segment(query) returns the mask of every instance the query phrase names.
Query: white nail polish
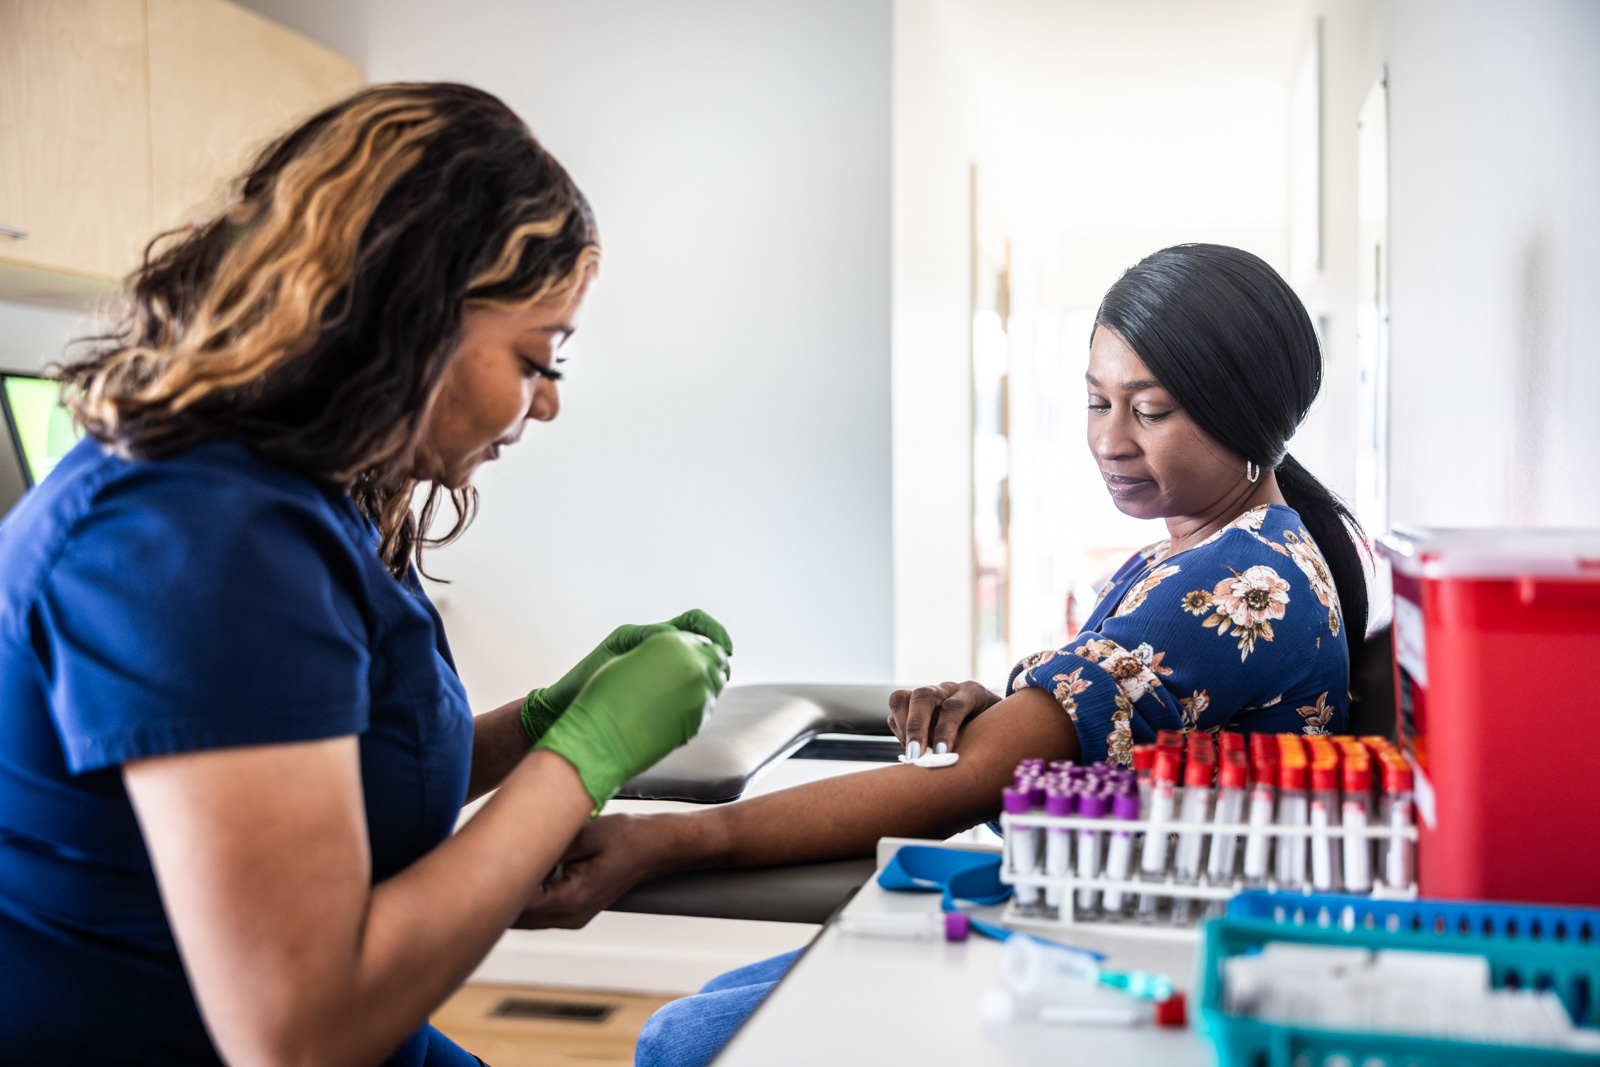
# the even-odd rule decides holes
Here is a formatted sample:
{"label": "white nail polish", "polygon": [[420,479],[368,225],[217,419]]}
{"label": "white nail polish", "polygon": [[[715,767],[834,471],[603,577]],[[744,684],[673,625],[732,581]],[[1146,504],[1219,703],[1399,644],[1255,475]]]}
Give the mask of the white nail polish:
{"label": "white nail polish", "polygon": [[922,749],[920,743],[916,741],[910,741],[906,748],[906,755],[911,761],[920,758]]}
{"label": "white nail polish", "polygon": [[942,755],[948,753],[948,744],[941,742],[935,746],[935,753]]}

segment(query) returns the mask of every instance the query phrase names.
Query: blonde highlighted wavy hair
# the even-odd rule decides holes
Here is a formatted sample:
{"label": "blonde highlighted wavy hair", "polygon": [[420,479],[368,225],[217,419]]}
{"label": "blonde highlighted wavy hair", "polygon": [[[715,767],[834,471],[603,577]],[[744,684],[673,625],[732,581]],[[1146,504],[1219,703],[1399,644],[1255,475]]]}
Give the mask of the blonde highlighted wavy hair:
{"label": "blonde highlighted wavy hair", "polygon": [[125,310],[117,326],[61,372],[67,404],[88,432],[124,456],[160,459],[212,441],[236,441],[264,459],[345,489],[381,532],[380,556],[400,576],[424,548],[446,543],[463,532],[477,506],[471,488],[450,492],[456,522],[439,538],[427,534],[443,491],[432,484],[417,516],[409,463],[423,414],[459,338],[463,310],[474,305],[509,307],[564,298],[598,265],[601,247],[590,206],[569,176],[500,100],[480,90],[457,84],[393,84],[368,88],[317,115],[264,150],[241,178],[220,216],[158,237],[126,286]]}

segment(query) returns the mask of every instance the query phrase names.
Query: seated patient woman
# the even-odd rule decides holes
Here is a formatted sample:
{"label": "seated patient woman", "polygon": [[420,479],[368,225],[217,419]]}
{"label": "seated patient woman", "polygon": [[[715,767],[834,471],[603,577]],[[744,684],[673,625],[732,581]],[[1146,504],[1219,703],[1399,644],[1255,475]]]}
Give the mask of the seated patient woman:
{"label": "seated patient woman", "polygon": [[[1083,632],[1065,647],[1029,655],[1012,670],[1004,700],[973,681],[899,692],[891,699],[891,726],[910,752],[959,748],[960,762],[940,770],[901,766],[840,777],[701,812],[604,817],[583,831],[568,853],[564,880],[548,887],[522,921],[537,925],[580,925],[642,876],[692,868],[787,864],[869,854],[880,835],[941,837],[994,817],[1015,765],[1024,757],[1128,763],[1133,744],[1152,741],[1159,729],[1336,732],[1346,728],[1350,660],[1363,639],[1367,600],[1358,528],[1346,508],[1286,453],[1286,443],[1318,394],[1322,372],[1318,342],[1305,310],[1287,284],[1263,260],[1235,248],[1186,244],[1156,252],[1126,272],[1106,295],[1097,315],[1086,378],[1089,448],[1116,506],[1128,515],[1164,519],[1170,536],[1132,556],[1105,586]],[[647,1024],[636,1061],[641,1065],[701,1063],[713,1056],[789,962],[782,958],[718,979],[703,994],[670,1004]]]}

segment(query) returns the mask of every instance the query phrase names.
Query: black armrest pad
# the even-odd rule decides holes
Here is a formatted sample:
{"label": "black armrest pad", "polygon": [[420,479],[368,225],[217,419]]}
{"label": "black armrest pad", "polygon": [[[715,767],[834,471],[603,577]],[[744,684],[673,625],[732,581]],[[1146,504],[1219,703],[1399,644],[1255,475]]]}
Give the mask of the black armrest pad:
{"label": "black armrest pad", "polygon": [[643,880],[607,910],[656,914],[823,924],[852,893],[872,877],[877,865],[874,857],[783,867],[688,872]]}
{"label": "black armrest pad", "polygon": [[820,732],[844,732],[887,735],[888,697],[895,687],[836,685],[754,685],[731,687],[722,694],[707,725],[698,736],[622,787],[617,796],[629,799],[677,800],[701,803],[719,803],[738,799],[761,768],[799,747]]}

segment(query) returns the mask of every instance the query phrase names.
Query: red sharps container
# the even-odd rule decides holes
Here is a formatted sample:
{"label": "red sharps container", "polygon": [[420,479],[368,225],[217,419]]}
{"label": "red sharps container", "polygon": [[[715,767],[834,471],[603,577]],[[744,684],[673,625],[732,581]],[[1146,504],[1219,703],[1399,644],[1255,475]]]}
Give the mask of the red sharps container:
{"label": "red sharps container", "polygon": [[1593,709],[1593,681],[1600,676],[1600,532],[1484,530],[1397,531],[1381,538],[1378,550],[1392,563],[1395,598],[1394,640],[1400,746],[1413,768],[1414,802],[1419,835],[1416,873],[1423,896],[1600,906],[1600,717]]}

